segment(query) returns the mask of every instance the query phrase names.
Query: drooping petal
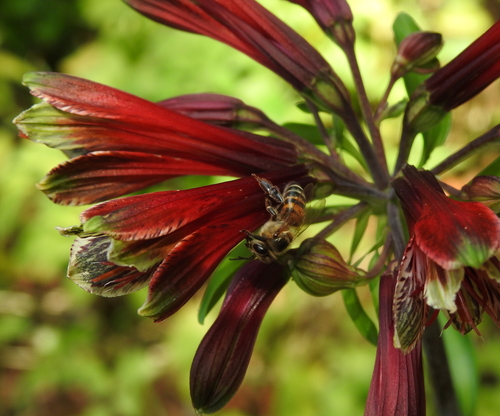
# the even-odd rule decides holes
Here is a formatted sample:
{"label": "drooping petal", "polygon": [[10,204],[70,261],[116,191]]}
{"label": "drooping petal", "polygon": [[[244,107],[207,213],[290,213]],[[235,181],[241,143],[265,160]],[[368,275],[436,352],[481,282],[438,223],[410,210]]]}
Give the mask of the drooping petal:
{"label": "drooping petal", "polygon": [[196,353],[191,370],[191,395],[194,408],[201,413],[213,413],[220,409],[233,397],[240,385],[246,372],[260,325],[267,310],[273,300],[288,280],[283,273],[285,268],[277,263],[265,264],[259,261],[252,261],[241,268],[235,276],[217,319],[203,339]]}
{"label": "drooping petal", "polygon": [[392,320],[391,307],[393,297],[398,295],[394,293],[395,281],[393,275],[383,275],[380,282],[379,313],[380,327],[375,365],[365,410],[364,416],[425,416],[425,394],[420,341],[416,342],[414,348],[406,354],[393,346],[394,330],[394,324]]}

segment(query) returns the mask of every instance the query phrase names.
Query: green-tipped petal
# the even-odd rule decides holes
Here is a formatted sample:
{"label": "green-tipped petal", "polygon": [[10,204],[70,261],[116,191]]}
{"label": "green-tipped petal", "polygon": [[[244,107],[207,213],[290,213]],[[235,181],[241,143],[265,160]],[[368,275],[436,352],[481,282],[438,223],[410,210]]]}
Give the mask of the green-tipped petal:
{"label": "green-tipped petal", "polygon": [[455,300],[457,292],[459,291],[464,275],[464,269],[462,268],[454,270],[445,270],[436,265],[427,269],[429,276],[425,287],[424,294],[427,304],[435,309],[444,309],[452,313],[456,312],[457,308]]}

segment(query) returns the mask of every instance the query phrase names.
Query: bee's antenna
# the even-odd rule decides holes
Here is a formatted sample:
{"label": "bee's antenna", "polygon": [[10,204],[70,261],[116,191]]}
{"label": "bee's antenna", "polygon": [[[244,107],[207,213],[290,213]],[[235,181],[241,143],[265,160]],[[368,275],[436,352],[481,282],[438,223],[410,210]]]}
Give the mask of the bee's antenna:
{"label": "bee's antenna", "polygon": [[250,237],[263,242],[266,242],[266,238],[263,237],[258,235],[253,234],[246,230],[240,230],[240,232],[242,232],[246,234],[248,239],[248,237]]}
{"label": "bee's antenna", "polygon": [[257,257],[254,255],[253,255],[249,257],[245,257],[239,256],[235,258],[231,258],[229,259],[230,261],[245,260],[253,260]]}

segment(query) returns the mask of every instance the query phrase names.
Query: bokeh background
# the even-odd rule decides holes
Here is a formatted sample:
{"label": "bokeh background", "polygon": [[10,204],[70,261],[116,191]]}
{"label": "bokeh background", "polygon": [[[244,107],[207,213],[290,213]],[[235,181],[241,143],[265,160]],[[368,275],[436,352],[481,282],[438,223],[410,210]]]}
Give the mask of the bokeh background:
{"label": "bokeh background", "polygon": [[[216,92],[235,96],[261,109],[278,122],[310,120],[294,106],[300,98],[280,79],[238,52],[209,39],[172,30],[147,20],[117,0],[2,0],[0,10],[0,416],[172,416],[193,415],[188,392],[189,366],[198,344],[217,311],[212,312],[203,326],[197,322],[198,296],[173,317],[158,325],[135,314],[145,297],[144,291],[121,298],[105,299],[86,293],[65,277],[71,239],[61,237],[54,227],[76,225],[81,207],[56,207],[34,185],[64,157],[61,153],[19,138],[10,120],[35,102],[21,83],[23,73],[34,70],[58,71],[89,78],[154,101],[182,94],[198,92]],[[344,309],[341,294],[319,299],[310,297],[291,284],[278,296],[263,324],[245,381],[233,401],[218,414],[222,416],[301,416],[362,415],[374,362],[375,348],[359,335]],[[496,0],[352,0],[359,60],[370,96],[375,104],[388,80],[388,69],[395,50],[391,26],[399,11],[411,14],[422,28],[443,33],[446,44],[439,58],[446,63],[500,17],[500,3]],[[487,318],[480,328],[483,336],[469,336],[474,349],[462,355],[452,355],[451,364],[458,380],[477,381],[479,389],[470,388],[460,394],[467,415],[496,416],[500,407],[500,334]],[[435,162],[500,121],[500,86],[496,82],[479,96],[454,112],[454,124],[448,144],[434,153]],[[350,86],[350,78],[341,54],[321,32],[308,14],[297,6],[281,0],[261,1],[323,52],[338,73]],[[459,187],[497,155],[492,150],[447,174],[447,179]],[[212,180],[190,177],[166,182],[165,189],[179,189],[204,185]],[[397,123],[384,125],[384,138],[393,157],[398,130]],[[359,290],[369,315],[376,317],[368,290]],[[392,98],[402,94],[402,86],[398,85]],[[432,416],[432,395],[429,391],[429,412]],[[349,236],[340,235],[337,240],[345,242]],[[477,375],[469,370],[477,365]],[[455,348],[452,339],[447,348]]]}

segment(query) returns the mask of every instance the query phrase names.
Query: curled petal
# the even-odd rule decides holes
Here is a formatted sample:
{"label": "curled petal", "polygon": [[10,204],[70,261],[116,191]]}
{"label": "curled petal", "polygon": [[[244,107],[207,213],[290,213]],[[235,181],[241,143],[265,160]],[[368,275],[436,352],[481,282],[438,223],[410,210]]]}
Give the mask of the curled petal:
{"label": "curled petal", "polygon": [[203,339],[197,351],[192,365],[190,381],[193,406],[201,413],[213,413],[223,407],[234,395],[242,382],[249,362],[260,325],[264,316],[272,301],[288,280],[284,275],[284,268],[277,263],[265,264],[259,261],[252,261],[241,268],[234,278],[218,317]]}

